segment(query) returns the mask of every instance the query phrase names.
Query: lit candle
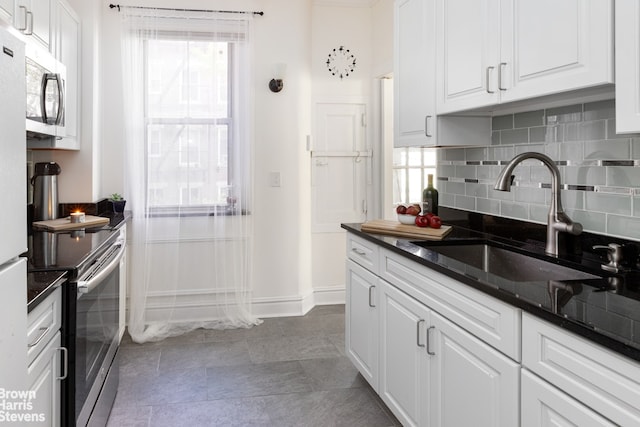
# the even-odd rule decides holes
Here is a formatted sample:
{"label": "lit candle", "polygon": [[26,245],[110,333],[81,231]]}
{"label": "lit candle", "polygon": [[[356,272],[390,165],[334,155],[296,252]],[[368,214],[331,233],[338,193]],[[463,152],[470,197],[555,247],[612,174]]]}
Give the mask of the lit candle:
{"label": "lit candle", "polygon": [[70,215],[70,219],[71,223],[84,223],[85,221],[85,213],[83,212],[72,212]]}

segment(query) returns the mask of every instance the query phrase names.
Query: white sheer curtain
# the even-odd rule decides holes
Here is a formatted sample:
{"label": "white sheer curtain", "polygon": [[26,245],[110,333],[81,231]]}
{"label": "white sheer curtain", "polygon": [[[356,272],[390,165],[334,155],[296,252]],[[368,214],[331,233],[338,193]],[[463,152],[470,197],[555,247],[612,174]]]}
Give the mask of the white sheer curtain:
{"label": "white sheer curtain", "polygon": [[251,198],[252,194],[250,61],[251,55],[251,16],[128,8],[121,11],[123,97],[127,163],[125,168],[126,184],[125,194],[133,214],[129,235],[128,329],[135,342],[155,341],[200,328],[226,328],[249,327],[262,322],[251,314],[252,246]]}

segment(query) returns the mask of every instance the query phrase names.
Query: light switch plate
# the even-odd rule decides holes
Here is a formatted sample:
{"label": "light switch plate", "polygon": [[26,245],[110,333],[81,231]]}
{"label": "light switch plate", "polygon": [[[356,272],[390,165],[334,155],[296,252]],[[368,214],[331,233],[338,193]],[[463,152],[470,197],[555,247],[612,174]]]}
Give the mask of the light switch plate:
{"label": "light switch plate", "polygon": [[269,175],[269,183],[271,187],[280,187],[281,185],[281,181],[280,172],[270,172]]}

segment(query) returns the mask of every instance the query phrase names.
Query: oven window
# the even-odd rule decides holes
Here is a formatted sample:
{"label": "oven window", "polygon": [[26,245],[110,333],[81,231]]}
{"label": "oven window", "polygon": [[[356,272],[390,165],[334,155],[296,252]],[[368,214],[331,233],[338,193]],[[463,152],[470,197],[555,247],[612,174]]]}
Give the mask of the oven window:
{"label": "oven window", "polygon": [[88,293],[80,294],[77,301],[77,328],[76,343],[77,347],[76,360],[76,419],[98,375],[103,362],[107,356],[110,345],[117,337],[119,326],[119,268],[110,273],[102,282]]}

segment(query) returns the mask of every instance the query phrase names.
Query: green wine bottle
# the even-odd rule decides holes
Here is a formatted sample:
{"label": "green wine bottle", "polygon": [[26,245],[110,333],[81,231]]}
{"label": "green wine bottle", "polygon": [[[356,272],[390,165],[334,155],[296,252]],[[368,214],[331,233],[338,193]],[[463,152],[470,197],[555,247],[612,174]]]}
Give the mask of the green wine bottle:
{"label": "green wine bottle", "polygon": [[427,187],[423,190],[422,201],[422,214],[431,213],[438,216],[438,192],[433,186],[433,175],[428,173],[428,183]]}

